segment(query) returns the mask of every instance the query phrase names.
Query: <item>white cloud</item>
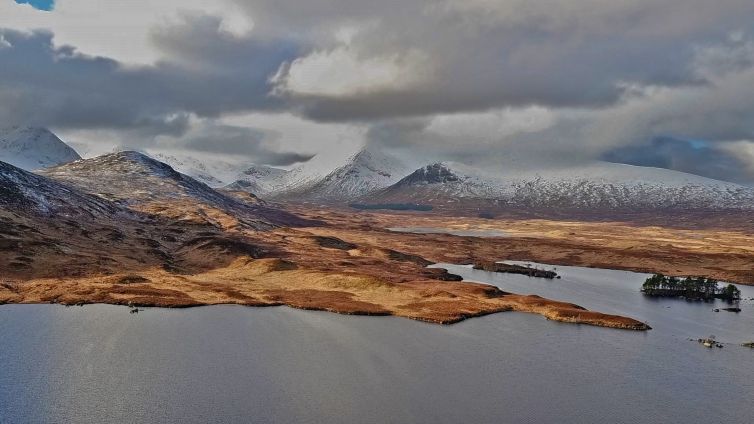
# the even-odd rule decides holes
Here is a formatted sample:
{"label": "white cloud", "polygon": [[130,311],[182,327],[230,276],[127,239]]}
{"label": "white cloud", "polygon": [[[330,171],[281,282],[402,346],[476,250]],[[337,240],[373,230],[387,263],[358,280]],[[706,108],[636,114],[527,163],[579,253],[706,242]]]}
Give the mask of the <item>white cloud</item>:
{"label": "white cloud", "polygon": [[721,144],[720,149],[729,153],[740,161],[740,163],[744,164],[749,175],[754,176],[754,140],[740,140]]}
{"label": "white cloud", "polygon": [[278,137],[273,141],[274,145],[268,147],[280,150],[289,150],[311,154],[322,153],[327,154],[332,152],[351,151],[365,143],[366,128],[363,126],[344,123],[320,123],[304,119],[289,113],[251,113],[227,116],[221,119],[223,124],[258,128],[267,131],[277,133]]}
{"label": "white cloud", "polygon": [[5,39],[4,35],[2,34],[0,34],[0,49],[4,48],[8,48],[12,47],[11,43]]}
{"label": "white cloud", "polygon": [[161,52],[153,46],[150,40],[150,32],[152,28],[166,24],[188,11],[223,17],[223,29],[239,34],[244,33],[252,27],[250,19],[244,14],[239,12],[236,3],[230,0],[163,0],[159,1],[147,0],[57,0],[53,12],[42,12],[34,9],[27,4],[19,4],[8,0],[0,2],[0,27],[26,31],[38,29],[46,29],[54,32],[56,46],[71,45],[86,54],[107,57],[133,64],[143,64],[152,63],[161,58]]}
{"label": "white cloud", "polygon": [[469,144],[476,142],[491,142],[503,140],[512,136],[545,130],[553,125],[556,118],[556,113],[547,108],[536,106],[521,108],[509,108],[477,113],[464,113],[445,115],[439,115],[432,118],[431,123],[427,126],[426,131],[432,134],[445,137],[451,137]]}
{"label": "white cloud", "polygon": [[[418,51],[414,50],[403,53],[397,53],[381,56],[360,56],[354,49],[347,46],[341,46],[329,51],[316,51],[304,57],[294,60],[290,65],[283,67],[274,80],[279,91],[304,96],[311,95],[344,97],[381,91],[400,90],[419,83],[429,75],[425,65],[428,61],[427,57]],[[339,33],[338,37],[351,37],[352,35]]]}

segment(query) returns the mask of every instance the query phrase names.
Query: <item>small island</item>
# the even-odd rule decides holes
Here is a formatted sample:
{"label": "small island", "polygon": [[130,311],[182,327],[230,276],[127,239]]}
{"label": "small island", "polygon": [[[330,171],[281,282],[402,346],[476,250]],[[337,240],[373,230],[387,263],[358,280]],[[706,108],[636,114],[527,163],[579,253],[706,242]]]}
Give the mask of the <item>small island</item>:
{"label": "small island", "polygon": [[556,272],[525,266],[488,261],[479,261],[474,263],[473,268],[478,270],[482,270],[490,272],[507,273],[526,275],[532,277],[545,278],[550,279],[559,278]]}
{"label": "small island", "polygon": [[740,291],[735,285],[731,284],[721,288],[717,280],[701,277],[690,277],[680,278],[672,276],[669,277],[662,274],[656,274],[646,279],[642,286],[641,290],[645,295],[653,297],[681,297],[693,300],[703,300],[708,301],[716,299],[722,299],[730,302],[740,300]]}

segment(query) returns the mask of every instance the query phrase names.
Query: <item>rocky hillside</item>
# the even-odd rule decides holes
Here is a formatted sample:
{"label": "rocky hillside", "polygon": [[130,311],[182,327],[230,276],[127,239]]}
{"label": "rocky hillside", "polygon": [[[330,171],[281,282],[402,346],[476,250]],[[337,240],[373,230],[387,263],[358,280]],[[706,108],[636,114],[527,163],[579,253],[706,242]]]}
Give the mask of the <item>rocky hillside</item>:
{"label": "rocky hillside", "polygon": [[168,165],[138,152],[129,151],[110,154],[90,159],[81,160],[40,171],[43,175],[78,188],[83,191],[143,212],[155,213],[178,219],[193,220],[206,220],[218,225],[242,225],[260,230],[272,228],[276,225],[294,225],[303,221],[290,214],[262,204],[249,204],[236,197],[214,190],[205,184],[178,172]]}
{"label": "rocky hillside", "polygon": [[99,219],[112,216],[122,211],[118,206],[107,200],[75,189],[70,186],[23,170],[7,163],[0,162],[0,207],[6,211],[21,215],[28,215]]}

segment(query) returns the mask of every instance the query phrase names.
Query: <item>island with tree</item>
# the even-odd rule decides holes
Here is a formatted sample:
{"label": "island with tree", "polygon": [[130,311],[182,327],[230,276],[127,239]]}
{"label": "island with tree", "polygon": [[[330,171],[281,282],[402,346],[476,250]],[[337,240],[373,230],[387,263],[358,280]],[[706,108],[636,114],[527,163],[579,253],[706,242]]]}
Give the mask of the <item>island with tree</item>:
{"label": "island with tree", "polygon": [[736,301],[740,300],[740,291],[734,284],[729,284],[724,287],[720,287],[719,282],[713,279],[701,277],[690,277],[680,278],[672,276],[666,276],[662,274],[656,274],[646,279],[641,290],[645,295],[655,297],[682,297],[693,300],[703,300],[707,301],[715,299],[720,299],[728,301]]}

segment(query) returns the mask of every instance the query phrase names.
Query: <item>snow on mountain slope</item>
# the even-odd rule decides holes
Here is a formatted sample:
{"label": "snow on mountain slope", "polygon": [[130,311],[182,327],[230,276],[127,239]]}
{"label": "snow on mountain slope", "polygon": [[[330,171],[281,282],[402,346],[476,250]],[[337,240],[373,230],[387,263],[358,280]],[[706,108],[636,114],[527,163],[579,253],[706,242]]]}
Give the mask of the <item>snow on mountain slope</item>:
{"label": "snow on mountain slope", "polygon": [[0,160],[10,164],[29,171],[67,163],[81,158],[76,151],[62,141],[54,134],[45,128],[35,127],[13,127],[4,130],[0,129]]}
{"label": "snow on mountain slope", "polygon": [[222,203],[228,200],[226,196],[195,180],[176,171],[168,165],[135,151],[125,151],[73,162],[39,171],[42,175],[80,187],[86,191],[111,200],[131,203],[188,197],[207,203]]}
{"label": "snow on mountain slope", "polygon": [[261,194],[276,198],[334,201],[348,200],[359,197],[391,185],[411,171],[397,159],[375,149],[364,148],[341,159],[335,158],[330,155],[319,155],[308,162],[290,171],[265,179],[255,179],[257,187],[267,192]]}
{"label": "snow on mountain slope", "polygon": [[245,168],[244,164],[229,161],[212,157],[205,155],[201,158],[186,154],[172,153],[156,153],[146,152],[149,156],[169,165],[178,172],[189,176],[214,188],[218,188],[223,187],[236,180],[237,175]]}
{"label": "snow on mountain slope", "polygon": [[250,165],[243,171],[236,175],[234,182],[227,186],[228,189],[235,190],[240,190],[255,194],[264,196],[276,190],[278,185],[289,171],[264,165]]}
{"label": "snow on mountain slope", "polygon": [[5,210],[18,214],[53,215],[58,217],[97,218],[108,216],[122,212],[120,208],[108,201],[95,196],[83,193],[73,188],[55,181],[23,170],[7,163],[0,162],[0,210]]}
{"label": "snow on mountain slope", "polygon": [[426,166],[417,170],[397,183],[365,200],[371,203],[387,203],[406,202],[436,204],[485,202],[497,205],[531,209],[600,210],[637,210],[675,208],[684,208],[718,210],[723,209],[754,209],[754,188],[743,186],[670,170],[601,162],[595,162],[572,167],[543,169],[527,168],[480,170],[454,163],[444,162]]}
{"label": "snow on mountain slope", "polygon": [[205,184],[176,171],[168,165],[138,152],[125,151],[77,161],[64,165],[43,170],[40,174],[71,185],[89,193],[151,213],[157,213],[177,219],[205,220],[217,225],[237,221],[255,229],[268,229],[277,224],[284,225],[297,225],[303,221],[289,213],[261,204],[251,204],[211,188]]}

